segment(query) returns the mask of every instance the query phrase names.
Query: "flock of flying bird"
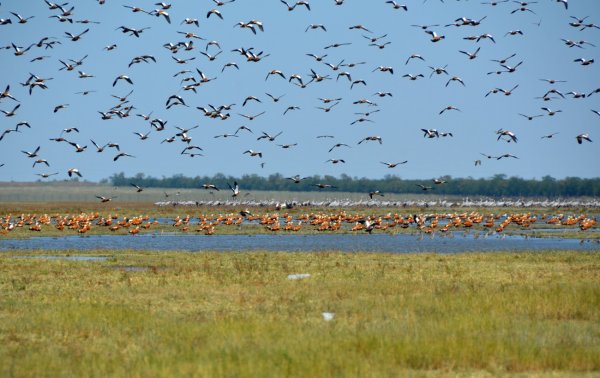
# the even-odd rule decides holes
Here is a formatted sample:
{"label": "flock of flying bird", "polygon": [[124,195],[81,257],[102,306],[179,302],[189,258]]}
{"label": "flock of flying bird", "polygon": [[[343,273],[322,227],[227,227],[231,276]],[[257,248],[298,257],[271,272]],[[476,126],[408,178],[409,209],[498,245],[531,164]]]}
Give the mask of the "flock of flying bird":
{"label": "flock of flying bird", "polygon": [[[285,102],[286,94],[271,94],[268,89],[263,90],[265,96],[256,94],[237,99],[237,103],[197,105],[194,95],[209,91],[220,82],[199,65],[196,59],[219,64],[219,75],[227,75],[231,70],[242,71],[244,64],[256,64],[277,53],[250,47],[223,46],[219,41],[205,38],[210,32],[210,25],[201,20],[227,21],[227,10],[243,0],[212,0],[213,8],[195,18],[189,16],[180,20],[173,17],[179,4],[157,3],[138,5],[123,4],[122,12],[138,13],[139,20],[152,25],[140,28],[122,25],[114,29],[115,36],[121,33],[134,40],[143,38],[147,29],[160,28],[166,35],[179,37],[177,41],[157,45],[157,49],[166,49],[170,54],[173,80],[180,82],[178,91],[166,96],[165,111],[175,108],[195,108],[207,119],[244,121],[234,131],[214,135],[215,139],[244,138],[256,143],[269,142],[284,150],[299,147],[299,142],[279,142],[284,131],[273,132],[261,131],[248,126],[272,109],[249,113],[241,109]],[[39,6],[52,19],[70,29],[61,36],[40,36],[39,41],[22,44],[10,41],[0,54],[12,53],[32,72],[25,78],[2,77],[8,82],[0,93],[0,110],[6,119],[1,122],[6,125],[25,108],[34,107],[36,96],[53,87],[53,77],[32,73],[41,69],[38,62],[45,61],[58,72],[77,72],[70,80],[89,80],[95,78],[94,74],[83,71],[88,55],[76,59],[65,58],[66,52],[72,53],[94,33],[94,25],[106,22],[79,18],[76,3],[54,3],[47,0],[39,0]],[[367,26],[359,24],[348,26],[349,31],[359,33],[349,36],[349,40],[325,45],[319,53],[307,52],[300,54],[312,64],[305,73],[292,73],[280,68],[264,70],[265,89],[273,80],[284,80],[288,85],[303,89],[327,82],[349,84],[344,96],[318,97],[316,109],[324,113],[333,112],[355,88],[368,87],[367,78],[358,78],[357,67],[370,64],[366,58],[353,62],[347,57],[332,62],[333,52],[351,44],[365,43],[375,51],[387,48],[393,41],[372,31],[377,25]],[[140,119],[147,125],[147,131],[132,131],[141,143],[150,138],[161,138],[160,144],[180,144],[179,154],[193,158],[204,156],[204,147],[192,141],[192,133],[199,125],[187,127],[172,126],[167,120],[153,115],[158,109],[146,114],[138,111],[144,104],[134,104],[131,96],[135,91],[136,79],[128,74],[121,73],[108,79],[111,89],[124,90],[125,95],[109,95],[117,101],[107,109],[98,110],[97,114],[102,121]],[[405,67],[421,64],[429,68],[429,75],[407,73],[400,76],[411,81],[443,76],[445,87],[469,85],[460,76],[450,75],[447,66],[433,66],[421,54],[413,53],[399,63]],[[394,99],[393,92],[377,91],[370,96],[351,100],[357,111],[349,126],[376,123],[373,115],[385,109],[374,100]],[[442,31],[449,27],[477,30],[488,21],[486,16],[477,19],[462,16],[444,25],[410,25],[423,31],[425,36],[424,43],[442,43],[446,38]],[[313,136],[320,140],[332,140],[324,151],[326,164],[345,164],[347,159],[328,155],[372,142],[380,146],[385,142],[380,135],[370,134],[356,141],[355,146],[340,141],[333,135],[323,133]],[[536,14],[537,2],[554,2],[554,0],[534,1],[499,0],[479,3],[491,10],[513,14]],[[51,168],[51,158],[44,155],[44,144],[35,143],[32,148],[24,149],[14,159],[30,159],[35,175],[45,179],[61,173],[37,171],[38,167]],[[35,27],[36,17],[4,9],[7,4],[0,4],[0,30],[4,31],[1,43],[10,35],[4,28]],[[76,140],[87,125],[83,121],[81,126],[64,128],[49,141],[70,146],[73,156],[88,152],[88,143]],[[555,85],[567,81],[542,78],[550,87],[539,99],[542,104],[565,98],[584,99],[600,93],[600,87],[587,93],[559,90]],[[0,147],[16,136],[31,140],[37,126],[22,120],[0,132]],[[506,77],[518,71],[525,62],[514,53],[510,56],[492,60],[498,65],[486,75]],[[477,33],[461,38],[477,44],[476,48],[458,51],[469,61],[480,59],[483,42],[497,44],[496,38],[488,33]],[[90,142],[97,153],[113,151],[112,161],[137,157],[123,150],[117,141],[99,142],[96,136]],[[237,22],[233,28],[245,29],[254,36],[268,32],[268,25],[257,19]],[[306,0],[291,2],[280,0],[282,17],[288,12],[316,12]],[[565,15],[574,31],[595,30],[600,28],[585,17]],[[563,42],[568,49],[587,53],[595,44],[581,39],[573,40],[564,38]],[[131,70],[138,64],[152,65],[162,58],[154,53],[132,57],[127,68]],[[540,114],[517,114],[529,121],[542,117],[553,117],[563,111],[547,106],[539,106]],[[428,139],[453,138],[455,133],[434,128],[422,128],[423,137]],[[519,141],[515,131],[502,128],[496,131],[496,140],[515,144]],[[519,91],[519,84],[507,88],[493,87],[484,97],[496,95],[510,96]],[[380,65],[367,70],[373,75],[395,75],[400,70],[391,66]],[[308,39],[312,33],[328,33],[328,25],[311,23],[302,30]],[[267,159],[261,150],[248,148],[238,153],[259,160],[262,167]],[[409,6],[392,1],[380,1],[391,11],[409,12]],[[67,112],[78,104],[61,103],[54,105],[51,115]],[[64,170],[69,177],[84,177],[85,168],[69,167]],[[590,134],[586,132],[572,136],[578,144],[592,142]],[[504,37],[526,38],[525,32],[519,29],[506,30]],[[222,64],[221,54],[229,50],[231,56],[241,56],[242,62],[228,61]],[[511,153],[492,155],[480,152],[487,159],[519,158]],[[595,63],[592,57],[573,59],[573,63],[586,67]],[[438,115],[463,111],[453,104],[440,109]],[[389,162],[376,160],[391,169],[407,163],[407,159]],[[281,117],[304,109],[292,104],[284,107]],[[555,11],[568,12],[568,0],[556,0],[559,6]],[[117,43],[111,43],[101,48],[105,55],[119,47]],[[81,96],[90,96],[101,89],[86,89],[75,93]],[[95,15],[102,17],[105,0],[96,0],[100,7]],[[235,198],[240,192],[237,182],[229,186]],[[306,178],[295,175],[287,178],[298,184]],[[330,0],[333,6],[344,6],[347,0]],[[325,183],[314,183],[320,190],[333,187]],[[554,131],[539,138],[550,139],[560,133]],[[213,185],[205,182],[204,189],[219,190]],[[434,185],[444,184],[445,180],[433,179]],[[424,190],[431,190],[433,186],[419,185]],[[103,202],[111,197],[98,196]],[[368,195],[382,195],[377,190]],[[473,164],[482,165],[479,157]],[[109,19],[120,17],[110,13]],[[138,192],[143,189],[132,184]],[[0,162],[0,167],[11,162]],[[105,135],[105,130],[96,134]],[[600,112],[592,109],[599,117]]]}

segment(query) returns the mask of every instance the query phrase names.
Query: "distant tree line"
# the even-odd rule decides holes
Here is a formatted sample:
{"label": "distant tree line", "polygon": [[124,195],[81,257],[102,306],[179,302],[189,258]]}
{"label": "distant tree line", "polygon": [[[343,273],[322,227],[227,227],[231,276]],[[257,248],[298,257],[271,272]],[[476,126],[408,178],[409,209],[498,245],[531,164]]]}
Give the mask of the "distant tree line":
{"label": "distant tree line", "polygon": [[384,193],[423,193],[423,189],[418,184],[434,188],[427,191],[438,195],[485,196],[498,197],[502,196],[519,197],[551,197],[600,196],[600,178],[587,179],[575,177],[569,177],[562,179],[555,179],[549,176],[545,176],[540,180],[509,177],[503,174],[498,174],[484,179],[441,177],[447,183],[440,185],[435,185],[432,180],[406,180],[393,175],[387,175],[381,179],[372,179],[351,177],[343,173],[340,177],[314,175],[297,184],[280,174],[274,174],[264,177],[254,174],[240,177],[226,176],[220,173],[213,176],[204,176],[188,177],[178,174],[171,177],[154,178],[140,173],[132,177],[127,177],[122,173],[118,173],[105,180],[115,186],[128,186],[132,183],[145,187],[176,188],[201,188],[204,183],[211,183],[222,189],[228,189],[227,183],[238,182],[242,190],[291,191],[319,191],[315,184],[321,183],[333,185],[336,191],[349,192],[365,192],[378,190]]}

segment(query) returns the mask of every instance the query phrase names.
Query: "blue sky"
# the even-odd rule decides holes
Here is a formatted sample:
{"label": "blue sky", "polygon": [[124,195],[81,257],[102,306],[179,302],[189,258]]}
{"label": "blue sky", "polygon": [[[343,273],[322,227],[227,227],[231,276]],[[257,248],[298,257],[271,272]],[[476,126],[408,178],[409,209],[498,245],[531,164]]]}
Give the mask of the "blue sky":
{"label": "blue sky", "polygon": [[[78,168],[86,180],[97,181],[119,172],[154,176],[223,174],[239,176],[244,174],[325,175],[379,178],[389,173],[407,179],[440,177],[489,177],[498,174],[528,178],[577,176],[599,177],[600,117],[590,110],[600,110],[600,93],[576,100],[566,93],[572,91],[588,94],[600,86],[600,62],[584,66],[573,60],[598,58],[596,46],[567,47],[561,38],[600,45],[600,29],[569,27],[570,16],[589,17],[585,22],[600,24],[600,2],[593,0],[569,0],[569,9],[552,0],[540,0],[527,6],[534,12],[511,12],[520,6],[512,1],[492,6],[476,1],[405,0],[408,11],[396,10],[384,1],[348,0],[338,7],[333,0],[310,1],[311,11],[300,5],[290,12],[279,0],[240,0],[218,7],[210,0],[195,2],[175,0],[167,11],[172,21],[126,9],[123,4],[141,7],[148,11],[158,8],[152,1],[107,1],[103,6],[91,0],[73,2],[73,24],[48,17],[62,13],[40,1],[1,1],[0,18],[12,20],[12,24],[0,25],[0,46],[28,46],[44,37],[61,42],[50,49],[34,47],[19,57],[12,48],[0,50],[0,90],[10,84],[10,92],[19,102],[4,97],[0,102],[0,110],[10,111],[19,103],[15,117],[0,116],[0,133],[25,120],[32,126],[5,135],[0,144],[0,181],[34,181],[40,178],[36,173],[59,173],[49,179],[66,179],[68,168]],[[102,120],[98,111],[106,112],[120,101],[110,95],[123,96],[133,90],[127,105],[135,106],[129,118]],[[175,126],[190,130],[189,135],[205,156],[181,155],[185,142],[160,143],[178,132]],[[194,40],[194,49],[173,54],[162,45],[188,40],[176,31],[193,32],[207,40]],[[216,79],[197,87],[197,93],[182,90],[181,78],[197,75],[195,68]],[[206,118],[196,107],[234,104],[226,120]],[[332,78],[301,88],[287,81],[291,74],[299,74],[308,82],[311,69]],[[118,152],[110,147],[98,154],[90,139],[100,144],[119,143],[121,150],[136,157],[112,160]],[[47,79],[47,89],[34,88],[31,96],[23,85],[31,73]],[[200,54],[210,40],[218,41],[223,52],[212,62]],[[255,64],[232,50],[242,47],[270,55]],[[80,133],[62,133],[62,137],[88,148],[79,154],[70,144],[48,140],[59,137],[63,129],[77,127]],[[148,114],[169,122],[160,132],[135,113]],[[412,24],[440,24],[430,29],[446,38],[433,44],[429,35]],[[516,54],[507,64],[511,67],[522,61],[514,73],[488,74],[505,68],[494,61]],[[264,23],[264,32],[234,27],[236,23],[255,19]],[[444,27],[460,17],[483,21],[478,26]],[[514,131],[518,143],[497,140],[496,129]],[[424,138],[421,128],[453,133],[453,137]],[[82,65],[68,73],[59,61],[77,60],[87,55]],[[343,98],[328,113],[316,107],[327,107],[317,98]],[[164,107],[168,96],[180,95],[188,106]],[[123,26],[137,29],[149,27],[137,38],[114,29]],[[132,58],[151,54],[158,61],[127,66]],[[566,95],[547,101],[537,99],[553,88]],[[392,42],[381,49],[370,45],[367,37],[386,35],[378,43]],[[323,63],[334,63],[366,63],[334,71]],[[238,131],[238,137],[213,138],[219,134],[233,133],[244,124],[254,132]],[[510,96],[486,93],[495,88],[510,89],[519,84]],[[336,74],[347,70],[354,80],[365,80],[351,89],[349,80]],[[272,134],[283,133],[273,141],[256,140],[262,131]],[[475,43],[463,37],[492,34],[496,43],[484,38]],[[594,142],[577,144],[575,136],[586,132]],[[65,37],[65,32],[76,34],[90,28],[76,43]],[[448,74],[430,76],[430,67],[446,67]],[[20,25],[12,12],[35,17]],[[114,78],[127,74],[135,85],[120,81],[113,87]],[[487,159],[479,153],[495,156],[511,154],[520,158]],[[210,9],[219,9],[224,19],[205,16]],[[41,145],[37,158],[28,158],[22,151],[31,151]],[[241,106],[246,96],[257,96],[261,101]],[[268,71],[281,69],[287,80],[273,74],[265,81]],[[361,98],[376,102],[377,106],[352,104]],[[186,18],[197,18],[200,26],[180,24]],[[381,136],[383,144],[374,141],[358,142],[368,136]],[[327,30],[305,30],[309,24],[323,24]],[[367,121],[350,124],[361,117],[360,112],[371,112]],[[394,74],[374,70],[380,66],[393,66]],[[425,77],[411,82],[404,74],[421,74]],[[238,115],[266,113],[250,121]],[[391,170],[380,162],[404,162]],[[265,93],[285,96],[275,104]],[[263,153],[261,158],[242,153],[249,149]],[[480,48],[476,60],[458,51],[473,52]],[[352,43],[344,47],[323,49],[333,43]],[[420,54],[425,60],[405,61],[412,54]],[[453,76],[461,77],[465,84],[446,82]],[[528,121],[518,113],[544,116]],[[328,55],[320,63],[307,54]],[[39,158],[47,160],[51,167],[32,163]],[[524,35],[504,36],[510,30],[521,30]],[[350,145],[327,152],[336,142]],[[458,107],[461,111],[438,112],[448,106]],[[551,117],[540,108],[562,111]],[[79,79],[78,69],[95,77]],[[134,132],[149,133],[148,139],[142,141]],[[171,58],[195,59],[183,65]],[[354,25],[363,25],[371,31],[349,29]],[[208,46],[210,55],[221,51],[217,46]],[[392,93],[393,97],[374,96],[379,91]],[[240,70],[230,67],[221,69],[228,62],[235,62]],[[541,78],[567,81],[552,85]],[[87,19],[101,24],[82,24],[75,21]],[[193,73],[172,77],[185,68]],[[344,159],[345,163],[332,164],[328,159]],[[298,144],[285,150],[277,144]],[[301,108],[283,114],[290,105]],[[29,62],[37,56],[49,56],[40,61]],[[58,104],[70,105],[53,113]],[[540,137],[558,132],[551,140]],[[104,46],[118,45],[109,52]],[[84,96],[75,92],[94,91]],[[316,138],[329,134],[335,138]]]}

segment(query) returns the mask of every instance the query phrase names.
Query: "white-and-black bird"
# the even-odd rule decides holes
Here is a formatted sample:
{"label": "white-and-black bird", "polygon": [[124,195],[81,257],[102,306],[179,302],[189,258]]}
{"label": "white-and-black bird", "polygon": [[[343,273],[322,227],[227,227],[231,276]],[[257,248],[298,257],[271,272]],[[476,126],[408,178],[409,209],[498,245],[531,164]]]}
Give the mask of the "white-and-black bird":
{"label": "white-and-black bird", "polygon": [[28,158],[33,158],[38,156],[38,152],[40,151],[41,146],[38,146],[36,149],[31,152],[22,150],[21,152],[27,155]]}
{"label": "white-and-black bird", "polygon": [[580,134],[575,137],[577,141],[578,144],[582,144],[584,140],[585,141],[592,142],[591,138],[590,138],[588,133],[584,133]]}
{"label": "white-and-black bird", "polygon": [[232,192],[232,197],[236,197],[239,196],[240,192],[239,186],[237,182],[238,181],[234,181],[233,187],[231,184],[227,183],[227,184]]}
{"label": "white-and-black bird", "polygon": [[134,183],[131,183],[130,185],[135,188],[136,188],[136,192],[139,193],[143,191],[144,189],[140,186]]}

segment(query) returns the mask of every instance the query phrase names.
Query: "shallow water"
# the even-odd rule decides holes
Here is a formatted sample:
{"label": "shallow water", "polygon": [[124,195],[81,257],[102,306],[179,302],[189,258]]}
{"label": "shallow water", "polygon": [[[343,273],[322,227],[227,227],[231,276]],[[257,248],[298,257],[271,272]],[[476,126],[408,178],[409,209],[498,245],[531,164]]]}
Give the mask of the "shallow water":
{"label": "shallow water", "polygon": [[13,258],[24,258],[52,260],[59,260],[82,261],[105,261],[109,258],[105,256],[82,256],[78,255],[74,256],[66,255],[67,256],[53,255],[33,255],[29,256],[13,256]]}
{"label": "shallow water", "polygon": [[501,251],[547,250],[568,249],[585,251],[600,250],[600,245],[597,241],[556,238],[536,238],[512,235],[496,235],[454,233],[429,235],[399,234],[395,235],[385,234],[371,234],[359,234],[277,235],[185,235],[153,234],[135,235],[70,236],[54,238],[48,237],[39,237],[28,239],[0,240],[0,250],[27,250],[32,249],[55,250],[91,250],[95,249],[118,250],[132,249],[137,250],[225,251],[242,251],[261,250],[299,252],[334,250],[349,252],[361,251],[374,252],[437,252],[442,253]]}

